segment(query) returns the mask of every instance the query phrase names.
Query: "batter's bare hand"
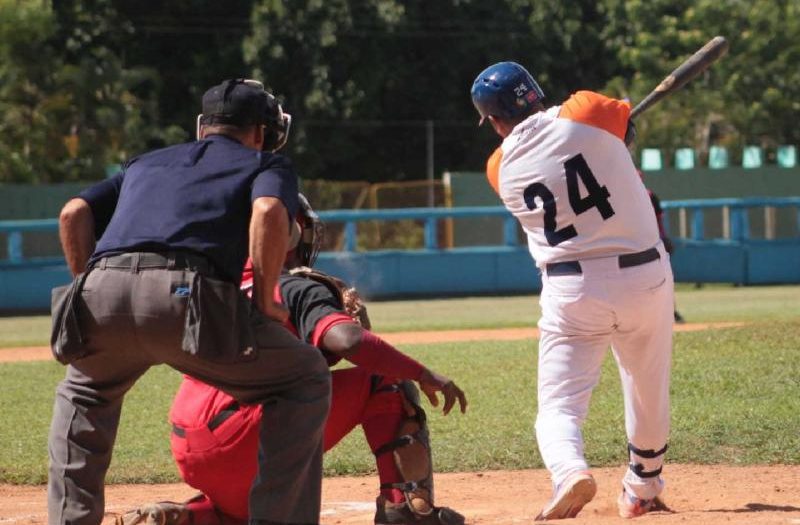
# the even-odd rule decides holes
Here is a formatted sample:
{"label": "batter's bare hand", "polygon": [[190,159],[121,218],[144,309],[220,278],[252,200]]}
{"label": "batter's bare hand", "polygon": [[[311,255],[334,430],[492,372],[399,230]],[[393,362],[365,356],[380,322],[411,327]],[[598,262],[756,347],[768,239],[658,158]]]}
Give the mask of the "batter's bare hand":
{"label": "batter's bare hand", "polygon": [[287,320],[289,315],[289,311],[286,306],[279,303],[272,301],[266,303],[263,313],[267,316],[279,322],[283,323]]}
{"label": "batter's bare hand", "polygon": [[467,401],[464,393],[451,379],[427,369],[425,369],[419,379],[420,388],[428,398],[433,407],[437,407],[439,403],[437,392],[442,392],[444,399],[443,415],[447,415],[450,412],[457,400],[459,402],[461,413],[465,413],[467,406]]}

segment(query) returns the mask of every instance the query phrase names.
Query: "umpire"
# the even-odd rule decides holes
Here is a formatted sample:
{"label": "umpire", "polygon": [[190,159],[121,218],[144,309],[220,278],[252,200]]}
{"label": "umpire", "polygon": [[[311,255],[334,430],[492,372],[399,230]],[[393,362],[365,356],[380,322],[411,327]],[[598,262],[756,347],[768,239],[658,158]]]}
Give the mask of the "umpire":
{"label": "umpire", "polygon": [[[318,524],[320,508],[323,428],[330,404],[330,374],[323,356],[280,326],[287,314],[272,295],[287,250],[290,222],[298,210],[298,182],[288,158],[272,153],[285,143],[291,119],[257,80],[228,80],[206,91],[202,101],[203,113],[198,119],[199,140],[150,152],[129,161],[118,175],[92,186],[66,204],[60,215],[60,235],[67,262],[75,278],[71,286],[54,290],[53,353],[59,361],[68,365],[65,379],[57,387],[49,443],[48,511],[50,524],[98,525],[104,515],[104,478],[110,462],[125,393],[150,366],[163,363],[219,388],[241,402],[264,405],[259,448],[259,468],[250,493],[250,524]],[[237,289],[248,250],[255,269],[254,306]]]}

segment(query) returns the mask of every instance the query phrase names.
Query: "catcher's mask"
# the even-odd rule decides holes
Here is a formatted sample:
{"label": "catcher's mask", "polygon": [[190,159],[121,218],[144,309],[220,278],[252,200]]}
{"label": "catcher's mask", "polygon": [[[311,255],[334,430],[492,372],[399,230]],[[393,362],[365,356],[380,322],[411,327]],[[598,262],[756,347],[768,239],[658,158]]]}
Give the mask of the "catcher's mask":
{"label": "catcher's mask", "polygon": [[308,201],[301,192],[298,196],[300,207],[291,235],[289,245],[289,250],[295,250],[300,266],[313,267],[320,250],[324,235],[324,224],[310,205]]}
{"label": "catcher's mask", "polygon": [[505,119],[513,119],[530,114],[534,104],[541,101],[545,96],[541,88],[530,73],[517,62],[498,62],[487,68],[478,75],[471,88],[471,97],[474,105],[481,117],[479,125],[489,116]]}
{"label": "catcher's mask", "polygon": [[264,131],[263,151],[275,152],[287,143],[291,122],[291,115],[283,111],[281,106],[273,95],[265,90],[263,83],[257,80],[238,78],[223,81],[220,85],[212,87],[202,97],[202,113],[197,116],[196,131],[198,139],[202,125],[228,125],[240,127],[260,125]]}

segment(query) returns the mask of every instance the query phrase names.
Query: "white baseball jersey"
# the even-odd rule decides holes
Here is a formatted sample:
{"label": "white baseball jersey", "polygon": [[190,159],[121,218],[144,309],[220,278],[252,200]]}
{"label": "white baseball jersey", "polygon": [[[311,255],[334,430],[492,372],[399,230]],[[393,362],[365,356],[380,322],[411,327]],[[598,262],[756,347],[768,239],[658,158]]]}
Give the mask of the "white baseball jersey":
{"label": "white baseball jersey", "polygon": [[[584,453],[582,426],[587,414],[592,391],[598,383],[605,352],[610,345],[620,367],[630,461],[630,466],[622,480],[626,493],[640,499],[653,499],[663,490],[661,472],[669,429],[669,390],[673,302],[673,282],[668,255],[660,242],[654,208],[623,142],[630,114],[630,104],[587,91],[578,91],[561,105],[533,115],[516,126],[488,161],[487,176],[509,210],[517,217],[528,237],[529,250],[542,272],[541,308],[539,350],[536,434],[541,455],[555,485],[563,483],[572,475],[589,469]],[[658,257],[623,266],[621,255],[646,251]],[[565,272],[550,272],[547,263],[579,261]]]}
{"label": "white baseball jersey", "polygon": [[590,259],[643,251],[659,243],[659,235],[651,202],[624,142],[630,111],[630,104],[588,91],[578,91],[560,106],[536,113],[517,125],[487,162],[487,177],[507,207],[518,219],[528,237],[529,249],[538,266],[559,261]]}

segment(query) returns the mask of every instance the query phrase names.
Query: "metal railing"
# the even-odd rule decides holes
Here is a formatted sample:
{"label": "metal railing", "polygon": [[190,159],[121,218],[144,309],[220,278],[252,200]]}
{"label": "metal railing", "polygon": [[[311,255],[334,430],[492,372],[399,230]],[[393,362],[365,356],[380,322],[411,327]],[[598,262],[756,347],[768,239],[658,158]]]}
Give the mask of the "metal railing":
{"label": "metal railing", "polygon": [[423,248],[430,250],[439,249],[437,242],[438,234],[438,221],[443,219],[460,218],[491,217],[503,217],[503,246],[517,246],[517,220],[501,206],[476,206],[474,207],[381,209],[373,210],[332,210],[318,212],[321,219],[327,223],[344,223],[344,234],[343,251],[356,251],[357,243],[357,223],[368,221],[383,221],[420,220],[424,221],[423,230]]}
{"label": "metal railing", "polygon": [[[800,197],[765,198],[748,198],[702,199],[667,201],[661,202],[665,213],[665,223],[669,224],[669,214],[676,209],[679,216],[680,224],[678,236],[694,240],[705,240],[706,213],[719,211],[722,215],[723,239],[742,241],[751,238],[748,211],[754,208],[763,208],[765,216],[765,239],[775,238],[775,209],[797,207],[796,222],[796,231],[800,232]],[[432,208],[416,208],[377,210],[333,210],[320,212],[320,217],[327,223],[344,223],[344,251],[355,251],[357,244],[357,223],[367,221],[424,220],[424,249],[437,250],[438,227],[440,219],[487,217],[503,217],[503,246],[518,246],[518,221],[501,206],[482,207]]]}
{"label": "metal railing", "polygon": [[[676,212],[679,218],[679,237],[700,241],[705,240],[704,231],[707,212],[717,212],[722,214],[722,238],[737,241],[749,240],[751,236],[748,212],[755,208],[764,208],[765,239],[774,238],[775,222],[775,209],[796,207],[795,231],[800,232],[800,197],[784,197],[780,198],[746,198],[679,200],[661,202],[666,215]],[[479,206],[475,207],[382,209],[372,210],[331,210],[319,212],[321,219],[328,223],[344,223],[343,250],[348,252],[357,251],[357,223],[368,221],[423,220],[424,236],[423,246],[427,251],[440,249],[437,242],[439,223],[442,219],[489,217],[503,218],[502,239],[501,246],[512,247],[518,245],[518,224],[516,219],[501,206]],[[64,260],[60,257],[27,259],[23,251],[23,234],[27,232],[58,232],[58,219],[0,221],[0,235],[6,234],[7,258],[0,263],[16,265],[34,261],[45,262]]]}
{"label": "metal railing", "polygon": [[672,210],[677,210],[679,221],[679,228],[678,237],[694,240],[705,240],[704,232],[706,220],[706,213],[712,210],[717,210],[721,213],[722,233],[722,239],[738,241],[743,241],[751,238],[751,233],[749,213],[752,209],[763,208],[764,218],[764,239],[775,239],[776,223],[776,209],[796,207],[795,224],[795,231],[800,233],[800,197],[754,197],[747,198],[698,199],[666,201],[661,204],[665,212],[665,224],[669,224],[669,215]]}

